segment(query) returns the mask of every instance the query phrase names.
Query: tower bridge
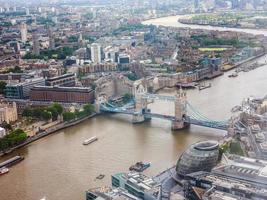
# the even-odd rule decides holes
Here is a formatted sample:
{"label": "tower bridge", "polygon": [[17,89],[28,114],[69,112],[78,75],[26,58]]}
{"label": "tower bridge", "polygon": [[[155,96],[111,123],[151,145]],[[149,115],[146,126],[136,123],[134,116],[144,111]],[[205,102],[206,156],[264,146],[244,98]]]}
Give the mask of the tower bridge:
{"label": "tower bridge", "polygon": [[[176,95],[172,96],[153,94],[148,93],[147,89],[144,85],[139,83],[134,85],[134,89],[133,93],[134,97],[132,101],[123,106],[119,107],[109,102],[105,96],[101,96],[97,98],[96,105],[96,111],[101,112],[118,113],[130,115],[132,116],[132,123],[141,123],[152,119],[153,118],[157,118],[165,120],[171,121],[172,125],[172,130],[179,130],[187,127],[191,124],[206,127],[218,129],[222,130],[226,130],[230,127],[228,121],[218,121],[212,120],[204,116],[193,107],[187,100],[185,91],[180,89]],[[167,115],[154,113],[147,107],[149,103],[156,100],[174,102],[174,116]]]}

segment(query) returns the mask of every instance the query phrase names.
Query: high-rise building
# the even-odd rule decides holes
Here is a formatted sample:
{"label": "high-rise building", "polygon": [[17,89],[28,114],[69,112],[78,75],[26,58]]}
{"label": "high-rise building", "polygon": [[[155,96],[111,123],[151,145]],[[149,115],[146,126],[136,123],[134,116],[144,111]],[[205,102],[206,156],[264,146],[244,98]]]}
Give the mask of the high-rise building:
{"label": "high-rise building", "polygon": [[24,23],[22,23],[20,27],[21,36],[21,40],[22,42],[26,42],[27,40],[27,25]]}
{"label": "high-rise building", "polygon": [[53,31],[51,27],[48,28],[49,43],[49,49],[51,50],[55,49],[55,41]]}
{"label": "high-rise building", "polygon": [[30,12],[29,8],[25,8],[25,11],[27,16],[30,15]]}
{"label": "high-rise building", "polygon": [[194,9],[197,10],[199,9],[200,0],[194,0]]}
{"label": "high-rise building", "polygon": [[95,43],[94,42],[91,46],[91,59],[93,63],[101,63],[101,46],[99,44]]}
{"label": "high-rise building", "polygon": [[40,55],[40,47],[39,44],[40,46],[39,42],[39,38],[37,34],[37,33],[36,29],[33,33],[33,54],[36,55]]}

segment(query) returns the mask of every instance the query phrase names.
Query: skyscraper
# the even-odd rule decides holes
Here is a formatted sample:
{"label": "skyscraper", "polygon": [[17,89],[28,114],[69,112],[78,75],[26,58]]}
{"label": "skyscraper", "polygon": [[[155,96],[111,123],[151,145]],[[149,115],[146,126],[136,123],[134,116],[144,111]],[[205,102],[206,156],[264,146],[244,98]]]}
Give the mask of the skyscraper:
{"label": "skyscraper", "polygon": [[95,43],[94,42],[91,46],[91,59],[93,63],[101,63],[101,46],[99,44]]}
{"label": "skyscraper", "polygon": [[55,41],[53,31],[51,27],[48,28],[49,43],[49,49],[51,50],[55,49]]}
{"label": "skyscraper", "polygon": [[30,12],[29,8],[25,8],[25,11],[27,16],[30,15]]}
{"label": "skyscraper", "polygon": [[38,31],[34,30],[33,35],[33,54],[36,55],[40,55],[39,38],[37,34],[37,32]]}
{"label": "skyscraper", "polygon": [[26,42],[27,40],[27,25],[24,23],[22,23],[20,27],[21,36],[21,40],[22,42]]}

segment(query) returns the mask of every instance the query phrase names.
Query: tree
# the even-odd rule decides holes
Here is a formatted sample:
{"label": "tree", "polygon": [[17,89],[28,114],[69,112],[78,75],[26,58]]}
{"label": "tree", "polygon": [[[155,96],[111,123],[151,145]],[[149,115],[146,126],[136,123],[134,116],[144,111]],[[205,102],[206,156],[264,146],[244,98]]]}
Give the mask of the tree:
{"label": "tree", "polygon": [[50,112],[52,115],[52,119],[55,120],[57,119],[58,115],[57,109],[55,107],[51,106],[47,108],[46,111]]}
{"label": "tree", "polygon": [[40,108],[37,108],[33,109],[33,111],[32,116],[36,118],[41,118],[42,112],[43,110]]}
{"label": "tree", "polygon": [[58,103],[55,103],[51,106],[54,107],[56,109],[58,114],[61,115],[63,112],[63,106]]}
{"label": "tree", "polygon": [[46,121],[50,120],[52,117],[52,116],[51,112],[50,112],[46,110],[44,110],[41,114],[42,119],[44,119]]}
{"label": "tree", "polygon": [[5,90],[7,83],[3,81],[0,81],[0,94],[4,94],[5,93],[4,89]]}
{"label": "tree", "polygon": [[27,117],[32,117],[33,113],[32,109],[28,108],[25,108],[22,113],[22,116]]}
{"label": "tree", "polygon": [[75,113],[69,112],[64,112],[63,115],[63,120],[66,121],[71,121],[71,120],[75,119],[76,116]]}
{"label": "tree", "polygon": [[0,139],[0,150],[4,150],[15,145],[19,144],[23,142],[27,139],[27,134],[21,129],[17,129],[11,132],[11,133]]}
{"label": "tree", "polygon": [[1,125],[1,127],[4,127],[2,128],[12,130],[12,126],[8,123],[5,121],[3,121]]}
{"label": "tree", "polygon": [[83,109],[87,115],[91,115],[95,110],[94,106],[91,104],[87,104],[83,106]]}

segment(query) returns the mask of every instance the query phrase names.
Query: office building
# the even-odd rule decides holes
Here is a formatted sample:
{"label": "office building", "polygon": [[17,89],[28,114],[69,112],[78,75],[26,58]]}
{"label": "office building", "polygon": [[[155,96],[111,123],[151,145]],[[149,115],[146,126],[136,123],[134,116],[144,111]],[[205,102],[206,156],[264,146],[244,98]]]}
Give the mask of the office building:
{"label": "office building", "polygon": [[140,173],[131,172],[129,173],[120,173],[113,175],[112,176],[112,186],[115,187],[119,188],[120,187],[124,189],[129,193],[140,199],[147,200],[153,200],[160,199],[161,195],[161,186],[151,178],[145,175]]}
{"label": "office building", "polygon": [[25,13],[28,17],[30,15],[30,11],[29,8],[25,8]]}
{"label": "office building", "polygon": [[79,87],[72,87],[44,86],[36,86],[31,89],[30,94],[30,100],[33,101],[57,102],[70,103],[82,103],[80,104],[93,103],[94,101],[94,92],[91,88]]}
{"label": "office building", "polygon": [[118,63],[122,65],[127,64],[131,63],[130,62],[130,56],[125,54],[120,54],[122,55],[119,55],[118,59]]}
{"label": "office building", "polygon": [[59,76],[54,77],[46,79],[46,86],[55,86],[70,87],[74,87],[76,85],[75,76],[76,78],[75,74],[71,74],[73,73],[69,74],[66,74]]}
{"label": "office building", "polygon": [[95,43],[94,42],[91,46],[91,59],[93,63],[101,63],[101,46],[99,44]]}
{"label": "office building", "polygon": [[43,78],[34,78],[30,79],[26,79],[24,82],[16,83],[11,83],[7,84],[5,91],[5,94],[6,98],[17,99],[25,99],[29,97],[30,89],[37,85],[44,86],[45,84],[45,79]]}
{"label": "office building", "polygon": [[[16,121],[18,118],[17,110],[17,106],[15,102],[11,103],[0,103],[0,123],[2,124],[4,122],[10,123]],[[1,136],[1,132],[0,134]]]}
{"label": "office building", "polygon": [[99,188],[88,190],[86,193],[86,200],[120,200],[118,199],[123,200],[121,199],[128,200],[138,200],[138,198],[133,195],[129,194],[125,189],[121,188],[117,188],[113,189],[108,187],[106,188]]}
{"label": "office building", "polygon": [[177,174],[183,177],[187,174],[192,173],[198,171],[211,171],[212,168],[215,167],[218,161],[219,155],[219,146],[218,142],[214,141],[202,141],[204,142],[199,142],[192,145],[182,154],[178,161],[176,166],[176,170]]}
{"label": "office building", "polygon": [[192,198],[197,199],[227,199],[226,196],[232,199],[255,200],[260,200],[267,199],[267,161],[237,156],[235,155],[224,155],[222,163],[216,167],[210,172],[204,172],[202,171],[193,173],[186,176],[187,184],[185,184],[186,197],[190,199]]}
{"label": "office building", "polygon": [[27,27],[26,23],[22,23],[20,26],[21,41],[25,43],[27,40]]}

